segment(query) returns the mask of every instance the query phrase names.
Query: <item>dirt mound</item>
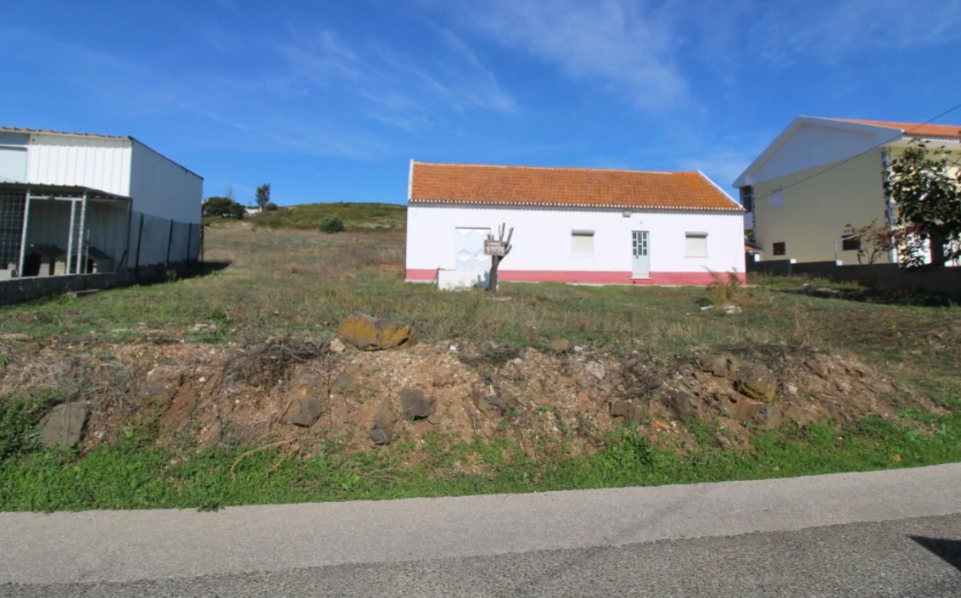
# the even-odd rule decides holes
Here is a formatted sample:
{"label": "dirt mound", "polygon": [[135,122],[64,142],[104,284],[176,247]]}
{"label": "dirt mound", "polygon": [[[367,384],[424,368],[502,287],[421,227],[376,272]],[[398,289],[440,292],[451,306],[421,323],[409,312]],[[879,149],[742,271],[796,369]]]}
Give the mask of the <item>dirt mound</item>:
{"label": "dirt mound", "polygon": [[[93,403],[82,446],[87,449],[114,438],[132,423],[155,427],[159,443],[184,451],[215,445],[230,447],[287,444],[308,455],[325,441],[332,438],[361,450],[379,450],[385,439],[408,461],[417,461],[425,450],[505,436],[515,439],[532,459],[557,453],[574,454],[603,447],[611,429],[632,424],[658,444],[675,446],[707,421],[719,446],[748,444],[755,430],[791,421],[803,426],[815,422],[850,424],[871,413],[889,419],[908,406],[937,412],[935,405],[850,356],[770,347],[726,353],[703,349],[694,360],[636,353],[621,355],[558,343],[554,352],[493,346],[418,346],[396,351],[333,353],[326,342],[287,337],[256,346],[150,343],[115,346],[110,352],[79,346],[38,347],[21,341],[0,345],[4,359],[0,377],[0,397],[58,391],[61,401],[82,398]],[[772,395],[746,393],[747,377]],[[411,399],[402,405],[402,396],[417,396],[423,411],[411,410]]]}

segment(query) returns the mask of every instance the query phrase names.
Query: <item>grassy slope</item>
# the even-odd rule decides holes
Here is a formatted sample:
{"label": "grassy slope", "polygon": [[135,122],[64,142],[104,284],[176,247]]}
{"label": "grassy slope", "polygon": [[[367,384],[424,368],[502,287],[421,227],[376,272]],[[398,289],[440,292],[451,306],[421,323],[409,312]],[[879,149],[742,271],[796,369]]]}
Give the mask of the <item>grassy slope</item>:
{"label": "grassy slope", "polygon": [[326,203],[308,204],[297,206],[293,209],[285,209],[252,217],[248,220],[258,226],[277,228],[304,229],[316,230],[321,220],[330,215],[338,215],[344,220],[346,231],[403,231],[406,226],[406,206],[394,204],[368,203]]}
{"label": "grassy slope", "polygon": [[[744,313],[736,317],[699,310],[708,293],[698,288],[580,287],[550,284],[504,284],[505,302],[490,302],[483,293],[438,293],[427,285],[405,285],[397,268],[403,264],[402,234],[359,235],[249,229],[234,225],[215,229],[208,234],[207,258],[231,265],[203,276],[170,284],[128,288],[79,299],[55,298],[27,305],[0,308],[0,332],[26,333],[41,342],[81,340],[96,348],[139,338],[138,326],[185,333],[188,342],[218,342],[232,338],[254,340],[285,332],[306,331],[330,338],[340,318],[356,310],[415,323],[428,341],[465,339],[541,347],[554,339],[669,355],[689,353],[696,346],[738,347],[763,345],[788,351],[802,343],[856,354],[891,377],[920,389],[955,411],[961,394],[961,309],[936,298],[866,293],[852,286],[834,298],[801,294],[801,280],[766,279],[744,297]],[[101,448],[77,461],[72,455],[42,452],[0,464],[0,509],[32,509],[158,506],[215,506],[224,504],[536,490],[776,476],[926,464],[961,460],[961,415],[949,414],[939,419],[914,413],[937,431],[933,434],[872,420],[841,432],[820,425],[802,429],[787,426],[759,437],[749,450],[720,452],[712,448],[710,429],[701,434],[703,445],[683,457],[655,449],[626,432],[599,455],[571,460],[559,455],[534,462],[520,455],[506,462],[502,455],[517,453],[515,445],[461,447],[481,456],[492,467],[490,476],[435,477],[456,456],[438,449],[428,461],[413,468],[400,468],[394,456],[378,457],[347,454],[334,443],[306,462],[281,461],[277,452],[265,451],[244,459],[236,468],[236,481],[228,472],[243,449],[205,451],[172,466],[170,453],[152,446],[145,431],[133,432],[120,444]],[[216,336],[188,331],[195,323],[216,323],[224,330]]]}

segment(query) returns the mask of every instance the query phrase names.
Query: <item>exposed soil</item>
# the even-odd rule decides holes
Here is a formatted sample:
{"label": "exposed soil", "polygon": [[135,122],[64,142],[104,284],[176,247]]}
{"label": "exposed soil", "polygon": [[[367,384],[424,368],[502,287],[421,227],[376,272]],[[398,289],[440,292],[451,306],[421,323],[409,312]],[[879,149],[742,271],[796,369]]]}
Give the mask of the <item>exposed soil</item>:
{"label": "exposed soil", "polygon": [[[679,446],[678,440],[692,438],[693,421],[708,421],[720,447],[748,444],[755,430],[782,422],[850,424],[871,413],[889,419],[908,407],[940,411],[931,401],[903,387],[850,356],[776,346],[726,353],[704,350],[695,361],[665,359],[636,352],[625,356],[561,343],[551,353],[494,346],[441,346],[421,344],[401,350],[371,352],[333,351],[329,343],[285,336],[257,346],[190,344],[159,337],[152,341],[103,348],[54,345],[42,347],[14,337],[0,341],[0,397],[57,390],[68,400],[89,400],[92,408],[82,444],[83,451],[113,439],[132,424],[156,427],[158,442],[185,451],[218,445],[232,447],[285,443],[308,455],[326,439],[336,438],[360,450],[384,450],[368,438],[377,414],[391,413],[392,443],[409,463],[422,459],[425,440],[462,444],[508,434],[533,458],[540,458],[561,448],[569,455],[604,447],[608,432],[621,425],[636,425],[640,433],[663,446]],[[769,404],[741,394],[739,374],[746,366],[766,368],[776,376],[776,395]],[[436,412],[428,418],[409,421],[402,416],[400,394],[407,387],[436,400]],[[295,402],[306,397],[321,400],[321,417],[308,427],[291,424]]]}

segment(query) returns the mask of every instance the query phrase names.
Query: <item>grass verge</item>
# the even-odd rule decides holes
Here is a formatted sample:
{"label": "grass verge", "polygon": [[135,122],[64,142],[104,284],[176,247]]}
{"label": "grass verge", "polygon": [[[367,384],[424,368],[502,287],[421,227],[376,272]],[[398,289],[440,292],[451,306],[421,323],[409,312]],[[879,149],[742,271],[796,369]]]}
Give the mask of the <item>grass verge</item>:
{"label": "grass verge", "polygon": [[[709,431],[700,436],[699,444],[681,451],[657,448],[628,428],[612,434],[605,449],[595,454],[569,458],[531,458],[506,439],[430,452],[428,458],[414,466],[401,466],[402,450],[381,454],[347,452],[337,440],[329,440],[315,456],[297,462],[274,450],[257,451],[210,449],[178,459],[166,449],[157,448],[145,434],[130,429],[119,442],[98,448],[79,460],[71,451],[43,451],[0,463],[0,509],[7,511],[39,511],[131,508],[188,508],[211,509],[239,505],[508,493],[757,479],[931,465],[961,460],[961,414],[935,416],[925,413],[905,414],[919,419],[900,424],[873,417],[862,420],[857,426],[840,429],[816,424],[802,428],[791,425],[757,435],[751,447],[735,451],[712,448]],[[447,473],[461,456],[478,454],[486,467],[483,474]]]}

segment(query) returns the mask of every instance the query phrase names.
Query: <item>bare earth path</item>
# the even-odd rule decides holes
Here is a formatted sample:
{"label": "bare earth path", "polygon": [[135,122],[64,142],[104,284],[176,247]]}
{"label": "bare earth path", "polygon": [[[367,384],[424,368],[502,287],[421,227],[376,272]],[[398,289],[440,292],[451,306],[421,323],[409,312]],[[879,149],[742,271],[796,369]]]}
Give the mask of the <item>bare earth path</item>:
{"label": "bare earth path", "polygon": [[213,513],[172,510],[0,515],[0,596],[517,596],[521,595],[754,596],[961,596],[961,463],[926,468],[763,481],[515,495],[231,508]]}

